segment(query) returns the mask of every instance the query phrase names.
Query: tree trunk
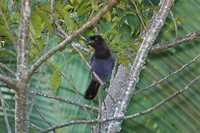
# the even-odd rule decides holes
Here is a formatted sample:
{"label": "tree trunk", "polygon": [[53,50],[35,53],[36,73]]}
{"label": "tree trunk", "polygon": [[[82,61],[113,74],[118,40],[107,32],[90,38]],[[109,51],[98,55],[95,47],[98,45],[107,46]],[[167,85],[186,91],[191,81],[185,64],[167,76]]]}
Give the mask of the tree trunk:
{"label": "tree trunk", "polygon": [[29,117],[27,116],[28,114],[28,100],[27,102],[28,97],[27,86],[26,84],[25,87],[21,88],[16,92],[15,97],[16,95],[15,110],[15,133],[28,133],[29,131],[29,119],[28,121]]}
{"label": "tree trunk", "polygon": [[18,41],[17,46],[17,72],[16,76],[17,82],[16,99],[15,110],[15,132],[18,133],[28,133],[29,131],[28,103],[28,84],[29,80],[31,77],[29,76],[28,78],[27,74],[29,67],[29,47],[28,43],[29,39],[30,23],[31,11],[31,1],[33,0],[23,0],[21,1],[20,18],[20,24]]}

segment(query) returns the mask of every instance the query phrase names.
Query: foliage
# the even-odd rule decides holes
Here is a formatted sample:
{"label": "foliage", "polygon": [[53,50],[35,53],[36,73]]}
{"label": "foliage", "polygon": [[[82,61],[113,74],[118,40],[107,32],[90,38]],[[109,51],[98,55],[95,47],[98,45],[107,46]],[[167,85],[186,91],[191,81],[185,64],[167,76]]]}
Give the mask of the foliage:
{"label": "foliage", "polygon": [[[35,62],[45,50],[54,47],[64,39],[58,35],[56,22],[69,34],[81,27],[85,22],[93,17],[101,7],[105,5],[106,1],[100,0],[56,0],[52,11],[50,0],[35,0],[32,4],[32,12],[30,28],[30,36],[29,47],[30,45],[29,61],[31,64]],[[94,34],[102,34],[105,39],[109,42],[109,46],[115,54],[120,63],[126,65],[134,60],[130,55],[138,50],[137,42],[142,40],[138,36],[148,23],[153,13],[159,9],[157,0],[151,5],[148,0],[137,0],[136,5],[139,10],[139,16],[131,0],[125,0],[119,2],[113,10],[104,15],[101,21],[82,35],[87,36]],[[37,79],[41,75],[42,78],[38,87],[40,91],[75,101],[96,105],[96,101],[91,103],[83,99],[84,92],[90,79],[90,74],[88,69],[72,49],[71,46],[67,46],[64,50],[60,51],[45,64],[44,69],[41,73],[37,72],[31,81],[30,90],[34,90],[38,83]],[[197,84],[188,93],[176,99],[162,108],[148,115],[132,120],[128,120],[123,123],[122,132],[192,132],[190,131],[198,132],[200,126],[198,123],[199,119],[198,115],[199,105],[197,104],[200,99],[197,97],[199,93]],[[199,52],[196,45],[199,41],[191,43],[189,47],[185,45],[171,49],[164,53],[157,55],[152,54],[148,59],[147,64],[142,74],[141,79],[137,87],[141,89],[161,78],[165,75],[175,70],[195,56]],[[20,2],[11,0],[0,0],[0,62],[5,64],[15,72],[16,66],[16,52],[13,45],[16,41],[18,35]],[[198,63],[196,63],[179,74],[142,95],[137,95],[133,98],[128,111],[129,114],[140,111],[158,102],[178,89],[180,89],[199,73]],[[192,14],[199,11],[198,5],[199,1],[193,1],[183,0],[183,2],[178,1],[174,6],[174,18],[169,16],[164,28],[156,41],[161,42],[175,38],[176,32],[180,35],[194,31],[199,28],[199,18]],[[75,106],[57,102],[41,97],[37,96],[35,105],[46,118],[53,124],[57,124],[67,120],[76,119],[87,119],[96,117],[96,113]],[[67,127],[59,130],[61,132],[89,132],[91,126],[85,125],[78,126]],[[42,129],[49,127],[34,110],[31,116],[31,122]],[[14,109],[14,94],[2,86],[0,88],[4,94],[4,98],[9,105]],[[9,120],[13,130],[14,126],[14,122],[13,112],[9,110]],[[4,123],[3,118],[2,108],[0,108],[0,123]],[[76,41],[82,44],[86,43],[80,38],[76,38]],[[6,128],[5,124],[0,124],[0,128],[6,132]],[[83,53],[89,60],[90,53]],[[175,30],[174,19],[177,25],[178,31]],[[32,126],[31,132],[38,132]]]}

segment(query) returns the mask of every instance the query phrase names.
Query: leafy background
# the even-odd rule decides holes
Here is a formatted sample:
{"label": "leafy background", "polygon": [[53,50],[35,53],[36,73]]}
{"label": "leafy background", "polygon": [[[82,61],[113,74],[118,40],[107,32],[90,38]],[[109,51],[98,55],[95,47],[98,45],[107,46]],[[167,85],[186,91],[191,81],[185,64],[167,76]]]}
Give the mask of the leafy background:
{"label": "leafy background", "polygon": [[[36,0],[32,6],[32,11],[30,39],[30,62],[33,63],[41,54],[45,47],[47,38],[50,37],[47,49],[52,48],[62,40],[55,32],[54,25],[51,23],[56,20],[60,20],[59,23],[69,34],[74,30],[78,29],[87,20],[93,16],[105,3],[101,1],[87,0],[72,0],[66,1],[64,0],[56,1],[55,10],[53,13],[54,17],[50,18],[49,15],[51,14],[49,1],[43,0]],[[200,132],[200,119],[199,92],[200,81],[191,86],[191,89],[169,102],[159,109],[151,113],[138,118],[124,121],[120,132],[125,133],[140,132],[144,133],[167,132],[181,133],[196,132]],[[31,81],[30,90],[34,90],[38,86],[39,91],[47,93],[75,101],[96,105],[97,101],[91,102],[84,100],[83,96],[90,79],[90,74],[87,68],[82,61],[69,45],[65,49],[59,52],[48,61],[43,68],[42,73],[37,72]],[[115,9],[107,13],[99,24],[95,26],[95,30],[90,29],[82,36],[86,36],[97,33],[101,33],[108,41],[111,48],[115,53],[117,58],[120,58],[120,63],[126,64],[131,61],[127,55],[123,55],[130,47],[137,51],[137,46],[134,44],[135,40],[139,40],[138,35],[140,31],[144,28],[133,7],[128,3],[132,1],[126,0],[120,2]],[[176,70],[200,53],[199,40],[195,40],[181,45],[158,54],[150,54],[140,78],[137,89],[141,89],[158,80],[170,73]],[[145,109],[157,103],[174,92],[182,88],[200,73],[199,62],[197,61],[185,69],[175,76],[158,85],[153,87],[148,91],[143,94],[137,94],[132,99],[127,114],[132,114]],[[199,24],[200,20],[198,16],[200,11],[199,6],[200,0],[177,0],[172,11],[175,18],[169,16],[156,42],[164,42],[183,35],[187,33],[196,31],[200,28]],[[12,40],[17,38],[8,31],[18,34],[19,2],[8,1],[0,0],[1,13],[0,20],[0,38],[1,42],[0,49],[0,63],[4,63],[14,71],[16,68],[16,52],[12,44]],[[38,109],[52,125],[73,119],[88,119],[97,117],[95,112],[74,106],[37,96],[35,105]],[[12,110],[14,107],[14,92],[7,89],[1,85],[1,89],[3,93],[5,101],[9,104],[10,108],[7,113],[13,131],[14,129],[14,115]],[[155,12],[159,7],[150,5],[148,1],[142,1],[138,0],[137,5],[143,14],[143,20],[146,25],[154,10]],[[90,126],[86,125],[74,125],[59,130],[59,132],[90,132]],[[50,126],[42,119],[34,109],[30,119],[34,125],[44,129]],[[1,105],[0,110],[0,123],[1,132],[7,132]],[[7,75],[13,76],[1,67],[0,72]],[[88,60],[90,59],[90,53],[83,53]],[[174,26],[173,19],[176,21],[178,30],[176,31]],[[39,132],[31,126],[31,133]],[[79,39],[74,40],[82,44],[83,40]],[[40,83],[36,80],[41,76]],[[152,4],[157,5],[157,1]]]}

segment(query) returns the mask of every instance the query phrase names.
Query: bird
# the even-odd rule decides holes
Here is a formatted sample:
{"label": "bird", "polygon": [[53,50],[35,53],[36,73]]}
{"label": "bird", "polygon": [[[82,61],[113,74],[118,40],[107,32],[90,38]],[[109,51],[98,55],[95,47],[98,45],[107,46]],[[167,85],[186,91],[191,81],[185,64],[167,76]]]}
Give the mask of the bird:
{"label": "bird", "polygon": [[[87,40],[89,46],[93,47],[94,51],[91,57],[91,65],[92,71],[94,71],[105,84],[107,80],[108,81],[114,67],[115,63],[115,59],[114,55],[109,48],[107,43],[103,38],[101,35],[95,35],[88,37]],[[88,100],[93,100],[97,94],[98,93],[98,89],[100,85],[100,84],[97,79],[93,76],[92,75],[92,79],[85,93],[85,98]]]}

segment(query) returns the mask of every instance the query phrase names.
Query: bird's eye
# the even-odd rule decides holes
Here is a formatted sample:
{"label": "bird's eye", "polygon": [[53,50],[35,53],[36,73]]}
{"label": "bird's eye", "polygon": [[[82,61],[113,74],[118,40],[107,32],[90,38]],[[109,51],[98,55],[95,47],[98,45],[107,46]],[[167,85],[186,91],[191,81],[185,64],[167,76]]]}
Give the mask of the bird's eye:
{"label": "bird's eye", "polygon": [[96,42],[98,38],[96,37],[94,39]]}

